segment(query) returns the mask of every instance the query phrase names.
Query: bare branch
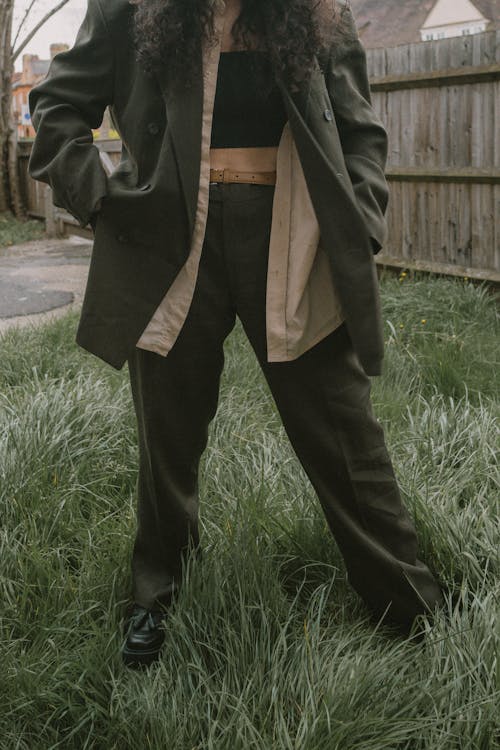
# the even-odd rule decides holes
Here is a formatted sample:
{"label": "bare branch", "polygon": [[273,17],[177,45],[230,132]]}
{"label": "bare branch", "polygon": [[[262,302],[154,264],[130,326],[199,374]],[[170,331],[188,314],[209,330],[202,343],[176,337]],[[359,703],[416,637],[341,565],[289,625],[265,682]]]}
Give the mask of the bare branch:
{"label": "bare branch", "polygon": [[21,30],[25,23],[33,7],[37,0],[31,0],[31,2],[26,10],[17,30],[13,41],[12,42],[12,49],[14,49]]}
{"label": "bare branch", "polygon": [[56,13],[70,1],[68,0],[61,0],[61,2],[46,14],[36,25],[31,32],[27,35],[23,41],[15,51],[13,51],[12,58],[14,62],[21,52],[26,46],[40,28],[46,23],[48,19]]}

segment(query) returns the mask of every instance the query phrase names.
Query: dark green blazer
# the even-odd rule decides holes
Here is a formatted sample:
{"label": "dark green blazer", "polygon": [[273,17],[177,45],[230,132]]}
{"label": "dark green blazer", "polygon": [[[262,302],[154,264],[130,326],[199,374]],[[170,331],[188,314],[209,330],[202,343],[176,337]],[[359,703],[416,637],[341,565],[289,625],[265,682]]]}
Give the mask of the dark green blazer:
{"label": "dark green blazer", "polygon": [[[198,196],[203,88],[201,52],[197,84],[174,94],[168,84],[166,73],[149,77],[136,62],[130,30],[134,7],[126,0],[89,0],[87,12],[72,49],[55,55],[45,79],[30,91],[29,106],[36,133],[28,168],[32,177],[52,185],[54,205],[66,208],[84,227],[91,221],[95,234],[88,280],[76,339],[78,344],[120,370],[189,254]],[[374,257],[385,241],[388,191],[384,174],[387,152],[387,133],[371,107],[365,55],[350,10],[346,15],[346,31],[321,58],[310,80],[293,93],[280,84],[290,125],[320,229],[322,244],[331,259],[331,269],[353,345],[367,374],[380,375],[384,348],[377,272]],[[107,104],[123,145],[120,164],[110,177],[105,174],[90,128],[99,128]],[[101,211],[94,215],[96,204],[105,195]]]}

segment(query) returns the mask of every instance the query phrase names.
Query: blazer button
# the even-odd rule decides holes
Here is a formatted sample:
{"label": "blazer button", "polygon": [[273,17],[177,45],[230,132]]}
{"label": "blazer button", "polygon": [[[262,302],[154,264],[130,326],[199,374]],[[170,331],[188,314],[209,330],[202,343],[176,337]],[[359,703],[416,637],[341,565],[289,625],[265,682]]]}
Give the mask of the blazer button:
{"label": "blazer button", "polygon": [[324,118],[328,121],[332,121],[333,119],[333,114],[331,110],[329,109],[325,109],[323,113]]}
{"label": "blazer button", "polygon": [[128,239],[127,235],[123,233],[120,233],[116,235],[116,237],[117,241],[121,243],[126,243]]}
{"label": "blazer button", "polygon": [[152,135],[156,135],[159,133],[160,129],[159,124],[155,122],[152,122],[148,123],[147,128],[148,132]]}

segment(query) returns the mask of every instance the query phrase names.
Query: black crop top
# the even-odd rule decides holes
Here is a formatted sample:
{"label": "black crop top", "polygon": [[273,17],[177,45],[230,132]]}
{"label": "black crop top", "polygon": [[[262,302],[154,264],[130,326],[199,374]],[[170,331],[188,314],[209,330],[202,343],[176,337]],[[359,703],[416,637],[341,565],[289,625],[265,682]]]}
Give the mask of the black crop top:
{"label": "black crop top", "polygon": [[220,53],[219,65],[213,115],[211,139],[211,148],[274,146],[278,145],[287,116],[280,90],[276,84],[266,99],[259,95],[258,77],[255,73],[259,65],[268,65],[263,50],[239,50]]}

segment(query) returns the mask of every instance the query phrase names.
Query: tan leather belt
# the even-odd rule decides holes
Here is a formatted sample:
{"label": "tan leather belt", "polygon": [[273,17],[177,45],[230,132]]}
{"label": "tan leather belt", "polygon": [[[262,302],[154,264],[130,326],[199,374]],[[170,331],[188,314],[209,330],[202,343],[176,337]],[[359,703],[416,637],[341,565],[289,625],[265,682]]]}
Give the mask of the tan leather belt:
{"label": "tan leather belt", "polygon": [[210,169],[210,182],[218,182],[231,183],[235,182],[263,184],[275,184],[276,180],[276,171],[266,172],[249,172],[226,169]]}

